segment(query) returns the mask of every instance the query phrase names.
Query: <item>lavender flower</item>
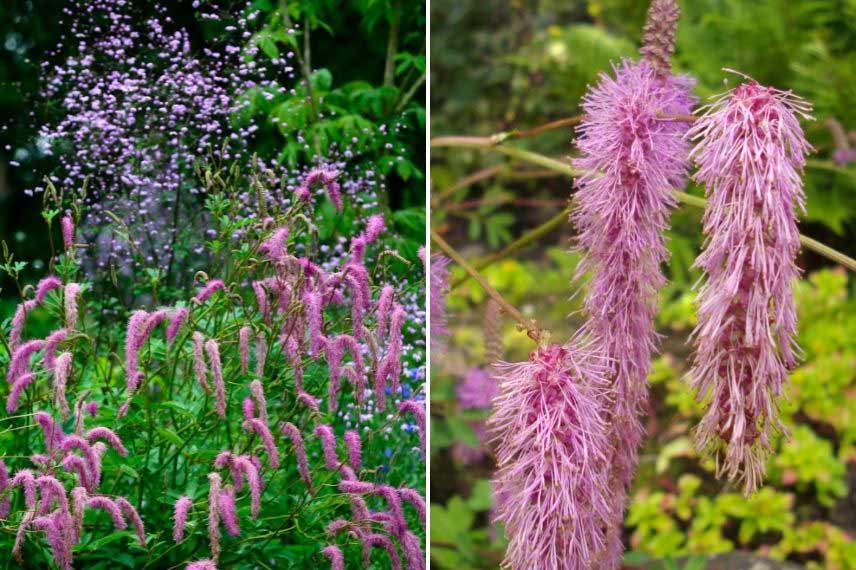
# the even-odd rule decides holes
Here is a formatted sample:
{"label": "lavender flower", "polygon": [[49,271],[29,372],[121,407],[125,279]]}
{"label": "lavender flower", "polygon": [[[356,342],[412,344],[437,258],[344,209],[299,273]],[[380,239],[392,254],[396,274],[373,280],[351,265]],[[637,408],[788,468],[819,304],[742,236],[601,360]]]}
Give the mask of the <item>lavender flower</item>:
{"label": "lavender flower", "polygon": [[708,202],[703,221],[706,244],[695,265],[704,271],[705,279],[699,290],[698,324],[692,336],[697,349],[690,375],[699,399],[710,397],[712,401],[697,431],[697,446],[719,452],[724,448],[723,470],[731,480],[742,480],[746,494],[755,490],[763,478],[765,459],[770,450],[769,431],[782,428],[777,415],[778,401],[789,370],[796,366],[796,314],[791,283],[800,273],[794,262],[800,246],[795,208],[803,208],[804,199],[801,175],[809,145],[799,124],[799,117],[810,118],[810,105],[791,93],[763,86],[751,79],[714,101],[687,136],[699,140],[692,153],[699,168],[694,178],[705,185]]}
{"label": "lavender flower", "polygon": [[256,337],[255,342],[256,357],[255,374],[258,377],[263,377],[265,365],[267,349],[267,345],[264,332],[259,332]]}
{"label": "lavender flower", "polygon": [[[604,529],[611,521],[611,495],[615,492],[608,487],[610,448],[604,410],[607,363],[595,350],[593,344],[574,339],[566,346],[552,345],[532,352],[529,362],[514,364],[500,363],[495,366],[499,374],[500,389],[488,424],[496,441],[498,470],[495,476],[496,518],[504,523],[509,544],[504,565],[515,568],[584,570],[589,568],[605,544]],[[613,568],[616,560],[598,567]]]}
{"label": "lavender flower", "polygon": [[403,487],[398,489],[398,491],[402,499],[410,503],[414,507],[424,526],[426,522],[426,506],[425,499],[421,496],[419,492],[414,489]]}
{"label": "lavender flower", "polygon": [[[281,263],[285,262],[286,256],[286,252],[285,243],[290,233],[288,227],[283,227],[274,231],[273,234],[260,245],[259,251],[266,254],[273,261],[277,263]],[[256,294],[260,309],[262,309],[262,298],[266,299],[266,296],[261,298],[257,289]]]}
{"label": "lavender flower", "polygon": [[74,245],[75,229],[73,219],[67,215],[61,219],[61,229],[65,252],[72,252]]}
{"label": "lavender flower", "polygon": [[125,351],[126,351],[126,380],[127,392],[129,397],[136,391],[143,373],[139,372],[138,353],[145,341],[143,335],[146,323],[150,314],[143,310],[136,310],[130,317],[127,324]]}
{"label": "lavender flower", "polygon": [[72,354],[69,352],[62,352],[56,359],[54,371],[54,402],[59,407],[61,416],[63,420],[67,419],[70,412],[66,396],[66,389],[69,378],[71,374],[72,362]]}
{"label": "lavender flower", "polygon": [[0,496],[3,496],[0,499],[0,519],[4,519],[8,516],[10,509],[10,497],[4,493],[9,487],[8,469],[4,461],[0,458]]}
{"label": "lavender flower", "polygon": [[649,6],[640,53],[655,68],[662,74],[668,74],[671,70],[671,58],[674,52],[677,23],[680,15],[680,11],[675,0],[653,0]]}
{"label": "lavender flower", "polygon": [[12,414],[18,410],[20,398],[26,388],[31,385],[35,378],[35,375],[31,373],[27,373],[18,377],[14,382],[10,390],[7,400],[6,409],[7,413]]}
{"label": "lavender flower", "polygon": [[367,223],[364,235],[366,243],[372,243],[376,241],[381,233],[385,230],[385,224],[383,216],[381,214],[377,214],[370,217]]}
{"label": "lavender flower", "polygon": [[45,341],[40,339],[33,339],[19,346],[14,350],[7,374],[7,383],[13,383],[21,376],[30,372],[30,363],[32,355],[45,347]]}
{"label": "lavender flower", "polygon": [[271,468],[276,469],[279,467],[279,456],[277,448],[269,428],[261,419],[253,418],[246,422],[247,427],[252,431],[259,435],[263,442],[268,457],[268,461]]}
{"label": "lavender flower", "polygon": [[139,542],[141,546],[145,547],[146,541],[146,535],[143,522],[138,513],[131,503],[127,501],[124,497],[118,497],[115,502],[127,519],[129,519],[133,525]]}
{"label": "lavender flower", "polygon": [[390,312],[393,304],[394,290],[392,285],[386,284],[382,289],[376,305],[376,311],[377,333],[379,338],[383,338],[386,334]]}
{"label": "lavender flower", "polygon": [[90,444],[94,444],[96,440],[101,439],[105,440],[123,457],[127,456],[128,452],[121,440],[112,430],[106,427],[95,427],[87,432],[85,438]]}

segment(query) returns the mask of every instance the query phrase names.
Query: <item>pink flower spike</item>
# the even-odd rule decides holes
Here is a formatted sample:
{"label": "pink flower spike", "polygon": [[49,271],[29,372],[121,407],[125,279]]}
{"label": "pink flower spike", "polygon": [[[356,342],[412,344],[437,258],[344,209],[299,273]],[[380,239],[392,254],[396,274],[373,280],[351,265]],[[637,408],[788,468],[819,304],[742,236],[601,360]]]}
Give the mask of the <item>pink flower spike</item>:
{"label": "pink flower spike", "polygon": [[[610,470],[611,450],[604,407],[607,402],[606,377],[610,370],[608,361],[601,356],[596,343],[573,339],[568,346],[553,345],[533,351],[528,362],[516,364],[497,363],[501,390],[488,423],[496,443],[498,469],[494,481],[496,519],[504,523],[509,543],[503,565],[518,568],[588,570],[593,560],[599,559],[606,544],[606,531],[613,523],[613,490]],[[617,569],[618,560],[598,562],[598,567]]]}
{"label": "pink flower spike", "polygon": [[331,570],[344,570],[344,558],[342,553],[338,546],[334,545],[329,545],[322,550],[322,554],[330,560],[331,564]]}
{"label": "pink flower spike", "polygon": [[63,284],[56,276],[48,276],[39,281],[36,288],[35,302],[39,305],[43,303],[48,293],[53,290],[61,288]]}
{"label": "pink flower spike", "polygon": [[198,383],[207,394],[211,394],[211,388],[207,381],[207,375],[208,371],[204,356],[204,352],[205,338],[201,332],[196,331],[192,335],[192,341],[194,364],[194,372]]}
{"label": "pink flower spike", "polygon": [[199,291],[197,295],[192,300],[199,304],[205,303],[214,293],[225,288],[224,282],[219,279],[214,279],[208,281]]}
{"label": "pink flower spike", "polygon": [[285,244],[289,235],[289,227],[283,227],[274,231],[272,235],[261,244],[259,248],[259,252],[266,254],[270,259],[276,263],[284,263],[286,259],[286,248]]}
{"label": "pink flower spike", "polygon": [[263,385],[260,380],[254,380],[250,385],[251,394],[259,411],[259,418],[266,426],[268,422],[267,402],[266,402]]}
{"label": "pink flower spike", "polygon": [[172,310],[170,314],[169,321],[166,332],[166,339],[168,344],[172,344],[181,328],[184,326],[189,316],[189,309],[186,307],[180,307]]}
{"label": "pink flower spike", "polygon": [[62,328],[52,332],[45,340],[44,351],[44,358],[43,362],[45,367],[49,370],[54,370],[56,352],[59,344],[65,341],[67,337],[68,329]]}
{"label": "pink flower spike", "polygon": [[239,334],[239,343],[240,365],[242,374],[247,375],[249,364],[249,343],[252,332],[252,328],[248,326],[240,327]]}
{"label": "pink flower spike", "polygon": [[192,506],[192,500],[186,496],[181,496],[176,502],[174,506],[174,513],[173,518],[174,522],[173,535],[173,539],[175,543],[179,543],[183,541],[186,522],[188,513]]}
{"label": "pink flower spike", "polygon": [[399,489],[399,493],[402,499],[410,503],[414,507],[424,526],[426,519],[426,505],[425,500],[417,490],[403,487]]}
{"label": "pink flower spike", "polygon": [[227,405],[226,398],[225,385],[223,377],[219,350],[219,346],[216,340],[210,339],[205,344],[205,348],[211,367],[216,401],[215,408],[217,413],[221,418],[225,418]]}
{"label": "pink flower spike", "polygon": [[56,515],[50,516],[43,516],[35,518],[32,525],[39,530],[45,532],[54,562],[62,570],[71,570],[71,557],[70,546],[64,535],[62,528],[57,524],[58,520]]}
{"label": "pink flower spike", "polygon": [[61,418],[64,420],[68,419],[70,411],[66,395],[66,387],[71,374],[72,364],[72,354],[69,352],[62,352],[56,359],[54,371],[54,403],[59,408]]}
{"label": "pink flower spike", "polygon": [[32,355],[45,347],[45,341],[40,339],[34,339],[28,341],[21,345],[13,352],[7,375],[7,382],[11,384],[15,382],[17,378],[30,372],[30,363]]}
{"label": "pink flower spike", "polygon": [[49,453],[55,449],[60,446],[65,438],[65,435],[62,429],[49,414],[43,411],[39,411],[34,414],[33,418],[36,423],[39,424],[43,431],[45,440],[45,445]]}
{"label": "pink flower spike", "polygon": [[220,550],[220,510],[221,480],[220,475],[214,471],[208,474],[209,485],[208,504],[208,530],[210,550],[214,559],[219,558]]}
{"label": "pink flower spike", "polygon": [[348,450],[349,462],[351,466],[355,471],[359,471],[361,464],[361,440],[358,432],[354,430],[349,430],[344,433],[344,439]]}
{"label": "pink flower spike", "polygon": [[410,531],[406,531],[400,540],[406,563],[407,570],[425,570],[425,556],[422,549],[421,541],[417,535]]}
{"label": "pink flower spike", "polygon": [[810,119],[810,104],[791,93],[763,86],[748,78],[746,82],[715,100],[686,136],[699,141],[691,153],[699,167],[694,178],[705,186],[708,201],[703,220],[704,249],[694,264],[705,272],[698,291],[698,323],[691,337],[696,347],[690,377],[699,399],[711,402],[695,434],[698,450],[716,455],[720,469],[731,481],[741,481],[747,495],[762,483],[767,458],[771,450],[770,433],[784,430],[778,415],[779,403],[788,374],[797,365],[797,318],[792,285],[801,272],[795,263],[800,247],[796,210],[805,210],[802,175],[809,146],[798,119]]}
{"label": "pink flower spike", "polygon": [[389,538],[381,534],[372,534],[365,537],[365,542],[372,546],[378,546],[385,549],[390,559],[392,570],[401,570],[401,563],[396,546]]}
{"label": "pink flower spike", "polygon": [[128,520],[130,520],[135,529],[138,540],[141,546],[145,547],[146,543],[146,535],[143,522],[138,513],[131,503],[122,497],[117,497],[115,501],[117,505]]}
{"label": "pink flower spike", "polygon": [[65,251],[68,252],[72,251],[74,247],[75,229],[73,220],[68,214],[61,219],[61,230]]}
{"label": "pink flower spike", "polygon": [[85,407],[88,414],[93,418],[97,417],[98,411],[98,403],[94,400],[87,402]]}
{"label": "pink flower spike", "polygon": [[90,445],[85,439],[77,435],[71,434],[64,437],[60,446],[63,451],[68,452],[75,448],[81,451],[86,462],[87,470],[90,476],[90,481],[94,487],[100,486],[101,476],[101,457],[94,447],[94,445]]}
{"label": "pink flower spike", "polygon": [[264,371],[267,352],[267,344],[264,332],[259,332],[256,337],[255,342],[256,356],[255,375],[261,379],[264,375]]}
{"label": "pink flower spike", "polygon": [[369,219],[364,233],[366,242],[370,244],[376,241],[381,233],[385,230],[385,226],[384,219],[382,214],[377,214],[370,217]]}
{"label": "pink flower spike", "polygon": [[[392,307],[394,295],[394,289],[392,285],[387,284],[382,289],[376,305],[376,321],[377,325],[376,332],[378,338],[384,338],[387,333],[389,315]],[[432,313],[432,319],[435,317]]]}
{"label": "pink flower spike", "polygon": [[255,418],[255,406],[254,402],[252,398],[245,398],[242,402],[242,412],[245,422],[249,422],[251,420]]}
{"label": "pink flower spike", "polygon": [[127,528],[127,523],[123,517],[122,512],[118,505],[111,499],[105,496],[96,495],[87,497],[86,506],[89,508],[103,510],[109,514],[115,527],[120,530],[123,530]]}
{"label": "pink flower spike", "polygon": [[220,515],[228,533],[232,536],[238,536],[240,532],[235,501],[235,493],[234,488],[230,485],[226,485],[220,493],[219,502]]}
{"label": "pink flower spike", "polygon": [[302,389],[298,389],[297,394],[297,401],[309,408],[313,411],[317,413],[320,411],[319,404],[318,400],[314,397]]}
{"label": "pink flower spike", "polygon": [[265,323],[270,324],[271,320],[270,309],[267,291],[265,288],[263,281],[253,281],[252,286],[256,299],[257,305]]}
{"label": "pink flower spike", "polygon": [[306,292],[303,299],[306,309],[306,317],[309,324],[310,346],[310,354],[313,358],[317,358],[327,341],[323,333],[324,324],[322,312],[322,302],[321,295],[316,291]]}
{"label": "pink flower spike", "polygon": [[401,498],[397,489],[386,485],[380,485],[376,487],[375,492],[386,500],[389,507],[389,511],[392,516],[392,522],[394,523],[393,534],[399,538],[407,528],[401,503]]}
{"label": "pink flower spike", "polygon": [[32,471],[28,469],[23,469],[19,471],[9,480],[7,488],[21,487],[23,490],[25,506],[29,509],[33,509],[36,504],[36,480]]}
{"label": "pink flower spike", "polygon": [[78,317],[78,298],[82,287],[76,283],[70,283],[65,286],[64,293],[65,317],[65,327],[69,330],[73,330],[76,328]]}
{"label": "pink flower spike", "polygon": [[234,467],[247,477],[251,498],[251,518],[257,518],[260,508],[260,501],[262,490],[262,482],[258,472],[257,459],[254,457],[249,457],[243,456],[232,456],[232,462]]}
{"label": "pink flower spike", "polygon": [[332,429],[329,425],[321,424],[316,427],[314,432],[316,436],[320,437],[326,466],[329,470],[337,471],[340,463],[336,451],[336,442],[334,433]]}
{"label": "pink flower spike", "polygon": [[401,413],[412,413],[416,419],[417,424],[419,431],[421,447],[423,454],[425,453],[425,441],[426,419],[424,405],[414,400],[404,400],[399,405],[399,409]]}
{"label": "pink flower spike", "polygon": [[290,422],[286,422],[281,427],[281,432],[290,438],[294,447],[299,472],[309,492],[314,495],[314,490],[308,464],[303,438],[298,428]]}
{"label": "pink flower spike", "polygon": [[24,325],[27,314],[39,304],[34,300],[27,300],[17,306],[16,311],[13,317],[11,327],[9,344],[12,351],[14,352],[20,344]]}
{"label": "pink flower spike", "polygon": [[32,384],[35,378],[35,375],[31,373],[27,373],[18,377],[13,384],[7,397],[6,410],[8,414],[12,414],[18,410],[20,398],[25,389]]}
{"label": "pink flower spike", "polygon": [[303,199],[301,190],[304,189],[306,194],[310,194],[310,188],[317,184],[323,185],[330,200],[338,211],[343,210],[343,202],[339,184],[336,182],[337,172],[329,169],[316,168],[311,170],[304,178],[300,187],[297,191],[299,196]]}
{"label": "pink flower spike", "polygon": [[139,310],[132,313],[127,324],[125,349],[126,353],[126,388],[129,399],[136,390],[139,384],[142,374],[139,370],[138,357],[138,353],[142,345],[146,341],[143,335],[149,314],[143,310]]}
{"label": "pink flower spike", "polygon": [[[1,458],[0,461],[0,495],[4,495],[4,493],[9,486],[8,468]],[[0,519],[4,519],[8,516],[10,509],[10,497],[6,494],[0,501]]]}
{"label": "pink flower spike", "polygon": [[106,427],[95,427],[86,433],[86,439],[90,444],[94,444],[95,440],[102,439],[107,441],[120,455],[124,457],[128,455],[128,451],[124,446],[120,438],[110,429]]}
{"label": "pink flower spike", "polygon": [[369,482],[348,480],[343,480],[339,482],[339,490],[345,493],[354,494],[370,494],[375,492],[375,485]]}
{"label": "pink flower spike", "polygon": [[280,464],[278,451],[272,435],[267,425],[260,419],[254,418],[246,422],[252,430],[259,435],[263,442],[268,458],[268,462],[271,468],[277,469]]}
{"label": "pink flower spike", "polygon": [[203,559],[189,563],[184,570],[217,570],[216,564],[213,560],[207,559]]}
{"label": "pink flower spike", "polygon": [[447,298],[450,288],[448,281],[449,271],[448,267],[450,260],[442,254],[432,254],[430,260],[430,274],[429,278],[430,294],[430,307],[429,305],[431,350],[437,354],[444,353],[444,340],[449,334],[447,323],[447,313],[446,308]]}

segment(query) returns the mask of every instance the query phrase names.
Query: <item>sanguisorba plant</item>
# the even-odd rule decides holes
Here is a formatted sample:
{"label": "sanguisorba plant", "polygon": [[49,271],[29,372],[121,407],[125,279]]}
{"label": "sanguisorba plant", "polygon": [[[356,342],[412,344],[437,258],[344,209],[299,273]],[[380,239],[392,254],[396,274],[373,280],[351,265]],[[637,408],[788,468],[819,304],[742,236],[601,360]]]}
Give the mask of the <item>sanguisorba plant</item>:
{"label": "sanguisorba plant", "polygon": [[[305,567],[327,559],[335,569],[371,564],[394,568],[424,569],[424,398],[419,389],[424,347],[424,278],[375,283],[387,260],[404,261],[418,277],[421,272],[419,260],[404,260],[383,245],[387,231],[381,214],[357,219],[335,247],[318,242],[318,210],[345,208],[336,171],[310,171],[288,207],[267,207],[264,216],[242,217],[236,189],[216,172],[207,171],[207,209],[215,226],[210,246],[214,262],[208,274],[198,273],[198,288],[186,301],[160,307],[156,287],[141,305],[128,308],[122,322],[86,310],[99,305],[81,274],[73,217],[65,215],[61,224],[64,249],[52,275],[22,290],[22,302],[3,328],[1,362],[7,382],[2,390],[7,416],[0,420],[3,455],[0,468],[0,550],[31,566],[71,569],[73,557],[88,567],[113,567],[116,560],[129,567],[240,568],[272,561],[291,567]],[[128,549],[110,544],[130,537],[127,528],[135,530]],[[58,196],[49,189],[45,198],[56,213]]]}
{"label": "sanguisorba plant", "polygon": [[692,338],[696,348],[689,377],[708,410],[696,433],[699,449],[716,455],[722,472],[751,492],[761,483],[772,430],[778,429],[777,407],[788,372],[796,363],[796,317],[791,283],[800,274],[794,262],[800,246],[795,211],[803,202],[801,171],[809,148],[798,119],[810,119],[810,105],[794,95],[766,87],[749,78],[694,116],[693,78],[672,75],[670,64],[679,12],[674,0],[653,0],[639,61],[624,60],[590,89],[583,103],[584,115],[579,130],[574,222],[583,256],[578,276],[588,276],[585,301],[587,319],[579,334],[563,345],[549,344],[549,335],[536,334],[539,345],[526,364],[497,364],[499,391],[489,423],[497,446],[496,512],[510,540],[504,566],[513,569],[564,570],[618,569],[624,549],[621,534],[624,512],[644,435],[642,421],[648,394],[647,379],[658,339],[654,324],[658,291],[665,281],[660,267],[669,258],[664,236],[676,191],[684,187],[692,159],[698,166],[694,178],[705,186],[708,200],[702,228],[707,241],[695,265],[703,271],[698,303],[698,324]]}

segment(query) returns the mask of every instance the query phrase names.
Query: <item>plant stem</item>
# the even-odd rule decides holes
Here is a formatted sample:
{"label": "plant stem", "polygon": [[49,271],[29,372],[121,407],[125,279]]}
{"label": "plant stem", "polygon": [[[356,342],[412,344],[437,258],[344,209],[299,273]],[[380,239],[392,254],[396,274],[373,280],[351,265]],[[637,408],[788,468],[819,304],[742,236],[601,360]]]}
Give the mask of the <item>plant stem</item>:
{"label": "plant stem", "polygon": [[[431,147],[447,147],[470,148],[499,152],[526,162],[532,163],[571,176],[578,176],[580,172],[567,163],[517,147],[494,144],[489,137],[471,137],[449,136],[432,139]],[[843,266],[856,273],[856,260],[818,241],[801,234],[800,241],[803,246]],[[704,209],[707,203],[706,199],[678,191],[673,191],[678,200],[686,204]],[[546,223],[554,222],[555,218]]]}
{"label": "plant stem", "polygon": [[390,24],[385,64],[383,85],[387,87],[394,87],[395,71],[395,59],[398,49],[399,34],[401,14],[401,0],[393,0],[391,5]]}
{"label": "plant stem", "polygon": [[522,330],[526,330],[528,336],[540,344],[550,338],[549,331],[540,329],[535,321],[526,317],[515,307],[505,300],[499,292],[451,246],[438,234],[432,230],[431,238],[440,248],[443,252],[464,269],[475,279],[488,295],[500,305],[504,311],[515,319]]}

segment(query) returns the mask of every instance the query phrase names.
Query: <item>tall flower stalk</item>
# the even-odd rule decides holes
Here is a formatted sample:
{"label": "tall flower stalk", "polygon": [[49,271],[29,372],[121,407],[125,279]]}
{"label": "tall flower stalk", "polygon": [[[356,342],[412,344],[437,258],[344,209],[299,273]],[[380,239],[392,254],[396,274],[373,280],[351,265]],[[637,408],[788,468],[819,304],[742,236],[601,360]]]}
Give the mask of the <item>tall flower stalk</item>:
{"label": "tall flower stalk", "polygon": [[698,299],[698,323],[693,335],[696,352],[690,376],[699,398],[710,403],[696,434],[698,447],[725,455],[720,468],[730,479],[742,481],[745,493],[753,492],[762,481],[766,457],[770,450],[770,432],[783,427],[778,418],[778,401],[789,370],[795,366],[797,321],[792,286],[800,271],[794,262],[800,246],[796,210],[805,208],[801,175],[810,147],[799,124],[799,118],[810,119],[810,105],[797,96],[749,80],[715,100],[687,135],[698,142],[692,154],[699,167],[694,179],[705,185],[708,202],[702,225],[706,239],[704,250],[694,264],[705,272]]}

